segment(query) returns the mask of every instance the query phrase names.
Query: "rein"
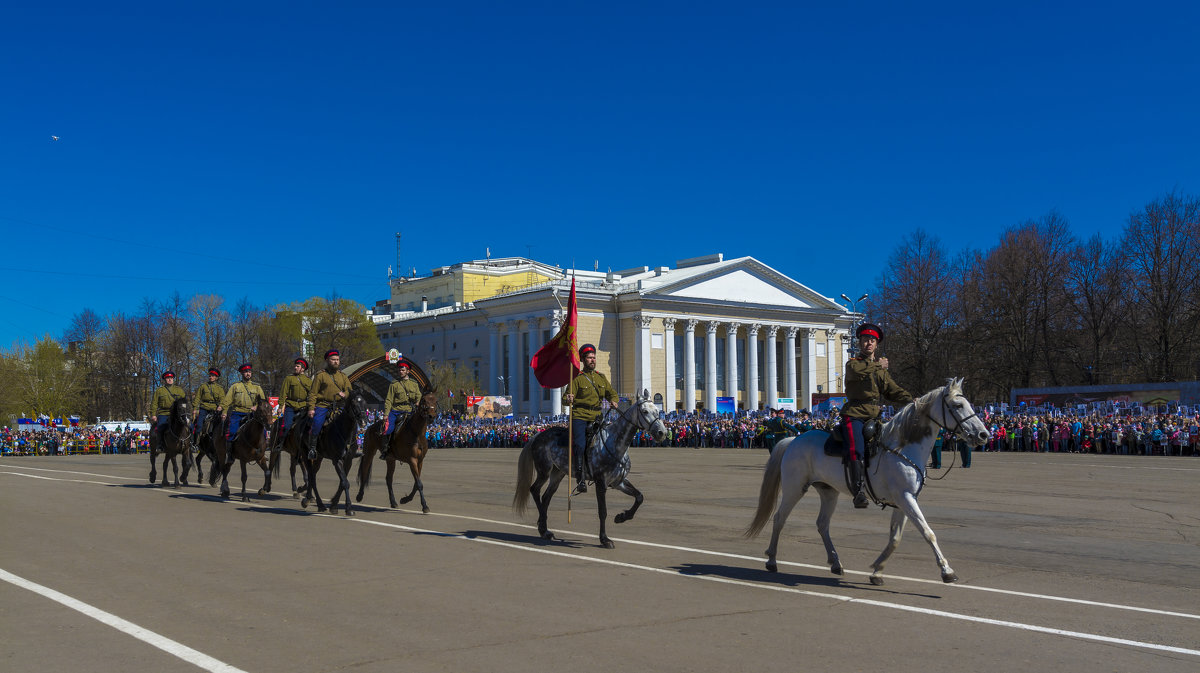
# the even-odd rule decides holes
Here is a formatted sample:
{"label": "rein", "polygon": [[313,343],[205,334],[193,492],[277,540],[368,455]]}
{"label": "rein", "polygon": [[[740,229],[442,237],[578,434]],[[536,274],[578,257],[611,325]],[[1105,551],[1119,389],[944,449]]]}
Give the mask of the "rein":
{"label": "rein", "polygon": [[948,415],[956,421],[956,425],[952,430],[937,420],[927,411],[925,416],[941,429],[950,431],[952,435],[966,442],[967,438],[959,434],[964,423],[978,416],[977,411],[964,418],[959,418],[949,406],[947,400],[948,395],[943,391],[940,404],[943,411],[943,416]]}

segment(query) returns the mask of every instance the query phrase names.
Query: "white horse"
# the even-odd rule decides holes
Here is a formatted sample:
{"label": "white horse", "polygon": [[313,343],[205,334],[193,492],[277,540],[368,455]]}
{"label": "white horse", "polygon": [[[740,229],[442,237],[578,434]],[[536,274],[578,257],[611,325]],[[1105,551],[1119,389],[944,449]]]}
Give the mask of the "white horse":
{"label": "white horse", "polygon": [[[988,440],[989,431],[962,393],[962,381],[959,377],[908,404],[883,426],[879,442],[882,448],[867,470],[871,492],[877,504],[894,507],[888,544],[872,565],[871,584],[883,585],[882,571],[886,562],[899,544],[907,518],[913,521],[933,550],[944,582],[956,582],[958,578],[938,546],[936,539],[916,500],[925,480],[925,469],[939,428],[947,429],[971,446],[980,446]],[[775,445],[764,472],[755,518],[746,531],[746,537],[754,537],[761,531],[770,515],[782,485],[783,496],[775,515],[766,568],[773,573],[777,570],[776,558],[779,536],[791,511],[810,486],[816,487],[822,501],[816,524],[828,555],[827,561],[835,575],[843,575],[843,569],[829,534],[829,523],[840,493],[852,496],[847,486],[842,461],[839,457],[826,455],[823,448],[830,433],[814,430],[797,437],[787,438]]]}

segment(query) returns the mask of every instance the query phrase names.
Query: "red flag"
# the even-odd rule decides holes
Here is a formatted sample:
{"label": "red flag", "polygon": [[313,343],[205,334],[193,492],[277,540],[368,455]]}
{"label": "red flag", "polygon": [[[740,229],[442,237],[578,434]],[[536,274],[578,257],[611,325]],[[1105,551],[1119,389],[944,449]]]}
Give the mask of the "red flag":
{"label": "red flag", "polygon": [[561,326],[559,332],[534,355],[530,364],[540,385],[545,388],[556,388],[568,385],[581,366],[578,356],[577,333],[577,310],[575,281],[572,277],[572,285],[568,304],[568,316]]}

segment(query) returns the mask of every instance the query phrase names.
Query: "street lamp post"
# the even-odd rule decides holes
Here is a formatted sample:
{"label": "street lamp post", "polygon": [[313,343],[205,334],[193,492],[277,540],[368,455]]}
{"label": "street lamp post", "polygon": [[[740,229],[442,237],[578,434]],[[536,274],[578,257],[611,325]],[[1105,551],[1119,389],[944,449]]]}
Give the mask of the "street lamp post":
{"label": "street lamp post", "polygon": [[497,378],[501,385],[501,395],[506,397],[507,393],[506,380],[504,376],[498,376]]}

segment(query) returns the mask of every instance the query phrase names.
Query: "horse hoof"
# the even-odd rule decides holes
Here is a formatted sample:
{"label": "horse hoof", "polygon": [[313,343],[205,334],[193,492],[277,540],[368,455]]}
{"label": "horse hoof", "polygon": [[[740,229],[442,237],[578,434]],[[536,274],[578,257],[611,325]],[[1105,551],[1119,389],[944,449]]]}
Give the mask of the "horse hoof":
{"label": "horse hoof", "polygon": [[247,496],[242,496],[241,501],[247,503],[251,502],[250,498]]}
{"label": "horse hoof", "polygon": [[322,505],[318,504],[318,509],[316,510],[320,513],[324,513],[324,512],[328,511],[328,508]]}
{"label": "horse hoof", "polygon": [[951,571],[947,572],[942,572],[942,579],[944,583],[952,583],[957,582],[959,578],[955,572]]}
{"label": "horse hoof", "polygon": [[355,502],[357,502],[361,503],[363,498],[363,494],[359,493],[361,494],[356,495],[355,500]]}
{"label": "horse hoof", "polygon": [[301,500],[301,504],[302,508],[306,509],[310,501],[306,498],[302,498]]}
{"label": "horse hoof", "polygon": [[345,516],[350,517],[355,515],[354,511],[351,508],[347,507],[345,512]]}
{"label": "horse hoof", "polygon": [[427,506],[423,506],[422,509],[422,513],[427,514],[431,511],[430,510]]}
{"label": "horse hoof", "polygon": [[777,564],[771,560],[766,563],[766,571],[774,573],[778,571]]}
{"label": "horse hoof", "polygon": [[601,542],[601,546],[606,549],[614,549],[615,547],[614,543],[609,539],[602,539]]}
{"label": "horse hoof", "polygon": [[264,489],[259,489],[258,493],[257,493],[259,497],[266,495],[267,491]]}
{"label": "horse hoof", "polygon": [[836,564],[831,566],[831,572],[836,575],[840,576],[844,575],[844,568],[840,564]]}
{"label": "horse hoof", "polygon": [[540,536],[543,540],[552,541],[557,539],[553,533],[548,531],[541,531]]}
{"label": "horse hoof", "polygon": [[869,577],[871,585],[880,586],[884,584],[884,580],[882,576],[877,574],[874,574]]}
{"label": "horse hoof", "polygon": [[626,518],[624,513],[619,513],[614,516],[614,523],[620,524],[625,522]]}

